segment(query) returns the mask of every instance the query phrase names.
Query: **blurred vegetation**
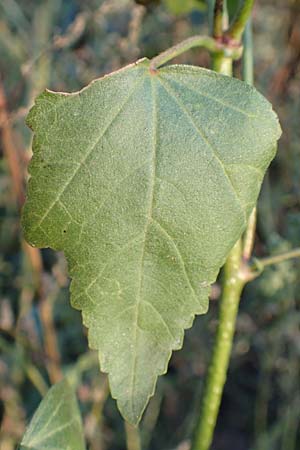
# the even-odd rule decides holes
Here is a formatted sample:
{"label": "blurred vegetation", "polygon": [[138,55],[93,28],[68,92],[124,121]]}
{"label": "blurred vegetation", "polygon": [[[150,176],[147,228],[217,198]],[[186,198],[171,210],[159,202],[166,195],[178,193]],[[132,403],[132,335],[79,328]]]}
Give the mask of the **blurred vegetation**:
{"label": "blurred vegetation", "polygon": [[[32,249],[23,240],[20,228],[20,210],[23,204],[27,164],[30,158],[31,133],[25,125],[24,119],[36,95],[45,88],[61,91],[76,91],[95,78],[144,56],[151,57],[175,43],[194,34],[208,33],[207,14],[204,1],[112,0],[0,0],[0,7],[0,345],[0,390],[1,450],[16,449],[29,420],[49,386],[67,374],[76,380],[88,447],[92,450],[124,450],[135,450],[134,436],[130,427],[125,428],[114,402],[110,399],[106,377],[98,371],[97,355],[88,351],[86,333],[81,324],[80,314],[69,306],[67,267],[63,255],[51,251]],[[243,295],[231,363],[213,446],[213,450],[296,450],[300,448],[299,420],[300,416],[300,262],[294,259],[266,269],[260,278],[248,285]],[[300,246],[300,0],[258,0],[254,11],[255,77],[257,88],[269,98],[279,115],[284,132],[278,153],[265,180],[260,200],[255,255],[263,256]],[[145,415],[140,428],[143,449],[157,450],[168,449],[187,450],[193,425],[216,324],[216,314],[220,288],[217,283],[213,288],[210,311],[207,316],[198,316],[192,329],[187,332],[183,350],[173,353],[168,374],[160,379],[157,391]],[[193,50],[180,57],[176,61],[209,67],[209,58],[204,52]],[[241,68],[237,62],[235,75],[240,76]]]}

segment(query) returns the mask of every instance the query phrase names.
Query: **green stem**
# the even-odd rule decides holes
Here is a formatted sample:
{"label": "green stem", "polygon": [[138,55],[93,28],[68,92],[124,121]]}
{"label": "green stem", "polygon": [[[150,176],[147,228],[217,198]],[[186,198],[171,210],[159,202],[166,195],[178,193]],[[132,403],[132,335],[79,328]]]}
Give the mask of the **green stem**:
{"label": "green stem", "polygon": [[209,33],[211,35],[213,35],[214,23],[214,14],[215,4],[215,0],[208,0],[207,3],[208,10],[207,15],[208,15]]}
{"label": "green stem", "polygon": [[[214,344],[211,360],[209,364],[207,376],[205,383],[200,414],[194,437],[192,444],[191,450],[209,450],[211,444],[220,406],[224,385],[229,364],[239,304],[242,291],[247,281],[242,270],[243,260],[250,258],[255,234],[255,211],[251,216],[244,241],[240,238],[231,251],[225,264],[224,269],[221,301],[220,299],[219,321]],[[233,59],[225,55],[219,55],[215,54],[213,65],[213,69],[228,76],[232,76]],[[252,69],[248,63],[247,70]],[[249,60],[253,52],[249,52]],[[248,83],[250,80],[250,75],[248,75]],[[245,12],[242,13],[244,18]],[[244,30],[245,22],[242,29]]]}
{"label": "green stem", "polygon": [[249,18],[250,18],[254,3],[255,0],[244,0],[232,24],[229,29],[226,33],[226,37],[227,36],[232,39],[239,42],[241,39],[247,23]]}
{"label": "green stem", "polygon": [[135,427],[127,422],[125,420],[125,424],[126,440],[127,450],[141,450],[141,442],[139,428]]}
{"label": "green stem", "polygon": [[253,258],[252,262],[249,262],[249,259],[244,259],[243,263],[241,266],[241,275],[246,282],[252,281],[262,274],[262,273],[266,267],[280,263],[295,258],[300,258],[300,247],[285,253],[273,256],[260,259],[256,258]]}
{"label": "green stem", "polygon": [[222,37],[223,33],[223,16],[224,4],[224,0],[217,0],[215,1],[214,14],[213,33],[214,38],[218,39]]}
{"label": "green stem", "polygon": [[[243,43],[244,47],[242,59],[242,70],[243,80],[250,85],[254,85],[254,69],[253,46],[252,23],[251,16],[246,25],[245,30],[243,36]],[[252,212],[249,218],[247,227],[244,236],[243,261],[247,263],[250,260],[254,245],[257,217],[257,208],[255,207]]]}
{"label": "green stem", "polygon": [[161,66],[172,59],[194,47],[201,47],[208,50],[208,51],[213,53],[220,52],[220,48],[214,39],[208,36],[204,36],[196,35],[185,40],[168,49],[152,59],[150,65],[150,70],[155,71]]}
{"label": "green stem", "polygon": [[246,25],[245,31],[243,35],[243,41],[244,47],[242,65],[243,76],[243,80],[252,86],[254,83],[254,71],[253,48],[253,42],[252,25],[252,21],[251,16]]}
{"label": "green stem", "polygon": [[24,368],[28,378],[35,387],[43,398],[46,394],[49,388],[40,372],[39,371],[35,366],[31,364],[25,363],[25,364]]}
{"label": "green stem", "polygon": [[223,58],[227,59],[231,61],[237,59],[241,58],[241,47],[235,46],[237,45],[232,46],[229,44],[219,42],[212,38],[213,37],[196,35],[185,40],[168,49],[152,59],[150,63],[150,71],[156,72],[158,68],[164,64],[172,59],[193,48],[198,47],[203,48],[207,50],[212,54],[214,58]]}
{"label": "green stem", "polygon": [[[224,267],[224,274],[222,296],[220,303],[219,322],[204,389],[199,420],[193,441],[191,450],[207,450],[210,448],[217,419],[230,356],[237,312],[240,296],[243,286],[243,282],[238,276],[242,253],[242,249],[241,240],[239,240],[231,251]],[[231,77],[232,74],[232,61],[228,58],[223,58],[215,57],[213,67],[216,70]]]}
{"label": "green stem", "polygon": [[257,217],[257,208],[255,207],[252,212],[249,218],[247,228],[244,234],[243,245],[243,262],[248,263],[251,257],[254,245],[256,227]]}
{"label": "green stem", "polygon": [[285,253],[269,257],[264,258],[257,260],[256,261],[260,268],[264,269],[265,267],[280,263],[294,258],[299,258],[300,256],[300,247]]}
{"label": "green stem", "polygon": [[233,60],[229,57],[225,57],[224,55],[216,54],[213,59],[213,70],[219,73],[221,73],[228,76],[232,76],[232,64]]}
{"label": "green stem", "polygon": [[[253,40],[252,25],[252,21],[251,16],[247,23],[243,36],[244,52],[243,50],[242,66],[243,80],[252,86],[254,83],[254,77]],[[244,263],[248,263],[251,257],[254,245],[256,227],[257,217],[257,208],[255,207],[252,212],[249,218],[247,228],[245,232],[244,237],[243,259]]]}
{"label": "green stem", "polygon": [[223,389],[226,379],[226,375],[229,363],[236,320],[241,293],[245,282],[240,275],[240,267],[242,252],[241,240],[239,240],[232,250],[228,258],[224,267],[224,275],[222,297],[220,303],[219,322],[211,359],[209,366],[202,402],[202,406],[200,418],[194,438],[191,450],[208,450],[210,447],[221,401]]}

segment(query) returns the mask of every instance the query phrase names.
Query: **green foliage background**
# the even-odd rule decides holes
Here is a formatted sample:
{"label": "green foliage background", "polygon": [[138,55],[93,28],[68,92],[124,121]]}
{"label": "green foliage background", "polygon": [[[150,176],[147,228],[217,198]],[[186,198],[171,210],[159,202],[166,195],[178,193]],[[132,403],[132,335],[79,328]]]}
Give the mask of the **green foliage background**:
{"label": "green foliage background", "polygon": [[[167,2],[149,2],[147,9],[128,0],[88,1],[35,0],[1,0],[0,5],[0,62],[1,82],[7,102],[6,109],[9,121],[1,121],[0,204],[0,351],[0,408],[1,428],[0,447],[6,450],[14,449],[20,441],[25,427],[50,383],[59,379],[62,372],[71,377],[77,385],[86,439],[91,450],[120,450],[125,448],[125,431],[114,402],[109,398],[106,379],[99,373],[97,359],[94,354],[87,353],[86,331],[82,329],[80,314],[69,307],[66,268],[64,257],[49,250],[41,251],[43,268],[32,270],[32,261],[20,235],[19,218],[19,205],[14,194],[14,181],[7,155],[7,126],[11,128],[11,139],[23,176],[30,152],[31,134],[24,124],[24,118],[36,94],[46,87],[59,91],[80,89],[92,79],[116,69],[144,55],[150,57],[190,35],[207,32],[206,13],[196,10],[174,16],[167,7]],[[282,450],[297,450],[300,444],[299,431],[300,373],[299,292],[300,262],[290,261],[269,269],[256,281],[248,285],[242,300],[230,369],[215,437],[214,450]],[[259,219],[255,254],[261,256],[300,245],[300,163],[300,141],[299,118],[300,108],[299,39],[300,1],[258,0],[254,13],[256,87],[268,97],[279,114],[284,132],[278,154],[265,181],[259,205]],[[141,433],[145,449],[184,449],[192,426],[215,328],[219,284],[213,290],[209,315],[197,318],[194,328],[187,333],[183,350],[174,354],[168,374],[160,380],[156,394],[141,425]],[[208,66],[209,60],[206,53],[192,51],[180,57],[176,61]],[[240,65],[236,64],[236,75],[240,74]]]}

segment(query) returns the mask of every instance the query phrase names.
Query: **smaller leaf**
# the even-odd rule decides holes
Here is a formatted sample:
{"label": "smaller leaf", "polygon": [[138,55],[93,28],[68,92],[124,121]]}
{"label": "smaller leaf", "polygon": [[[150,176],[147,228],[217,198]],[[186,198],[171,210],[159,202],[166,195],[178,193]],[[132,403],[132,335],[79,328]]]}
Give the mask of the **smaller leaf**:
{"label": "smaller leaf", "polygon": [[77,401],[73,390],[67,381],[64,380],[59,383],[51,387],[45,397],[40,404],[31,421],[26,431],[20,446],[20,450],[85,450],[82,423]]}
{"label": "smaller leaf", "polygon": [[230,20],[232,20],[237,13],[240,7],[241,3],[241,1],[239,0],[227,0],[227,7]]}

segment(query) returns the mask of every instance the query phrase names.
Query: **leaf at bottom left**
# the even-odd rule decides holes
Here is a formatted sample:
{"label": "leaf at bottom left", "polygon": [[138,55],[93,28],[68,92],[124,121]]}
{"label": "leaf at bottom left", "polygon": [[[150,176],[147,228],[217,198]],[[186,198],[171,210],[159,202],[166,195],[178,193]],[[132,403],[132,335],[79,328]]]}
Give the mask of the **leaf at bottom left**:
{"label": "leaf at bottom left", "polygon": [[85,450],[82,422],[78,405],[74,391],[67,381],[64,380],[52,386],[40,404],[31,421],[27,429],[18,450]]}

